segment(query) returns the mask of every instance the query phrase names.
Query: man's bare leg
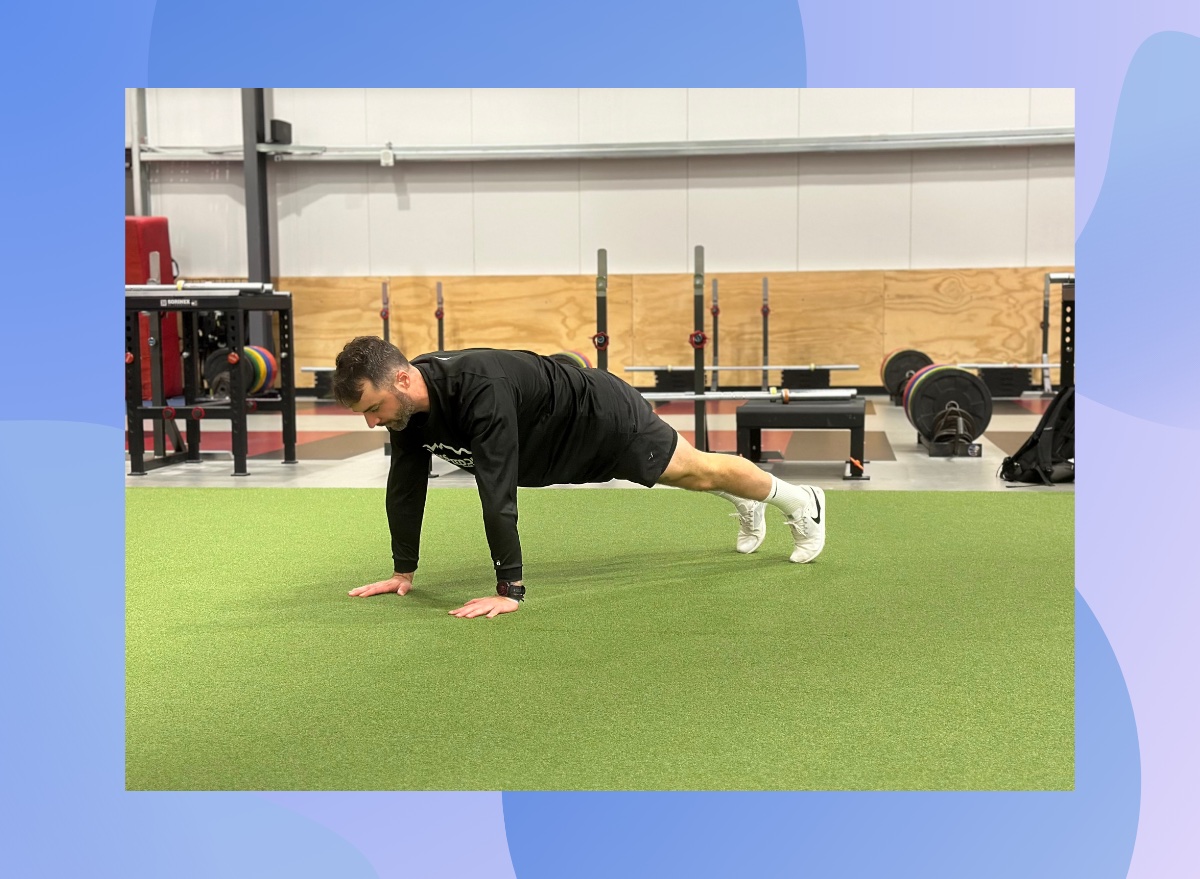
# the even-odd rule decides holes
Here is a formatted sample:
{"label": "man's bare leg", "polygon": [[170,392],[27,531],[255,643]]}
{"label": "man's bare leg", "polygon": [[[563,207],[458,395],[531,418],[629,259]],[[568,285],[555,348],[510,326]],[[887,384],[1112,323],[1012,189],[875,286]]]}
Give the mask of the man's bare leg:
{"label": "man's bare leg", "polygon": [[756,550],[765,536],[764,503],[782,509],[792,530],[795,546],[790,560],[797,562],[810,562],[822,551],[825,539],[825,498],[822,489],[811,486],[796,486],[778,479],[740,456],[701,452],[680,435],[676,449],[667,468],[659,479],[660,483],[689,490],[715,493],[734,503],[741,521],[737,550],[746,553]]}

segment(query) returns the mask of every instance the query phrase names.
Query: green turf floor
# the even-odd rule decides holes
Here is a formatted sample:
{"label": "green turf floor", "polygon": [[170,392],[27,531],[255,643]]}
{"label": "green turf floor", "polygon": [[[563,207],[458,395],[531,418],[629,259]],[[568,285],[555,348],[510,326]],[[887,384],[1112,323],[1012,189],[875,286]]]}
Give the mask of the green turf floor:
{"label": "green turf floor", "polygon": [[777,510],[768,510],[768,540],[752,557],[734,553],[732,507],[715,497],[674,490],[522,490],[519,509],[529,597],[520,611],[493,619],[459,620],[446,611],[495,589],[476,494],[471,488],[430,490],[417,588],[406,597],[349,598],[346,590],[391,574],[382,490],[282,489],[132,489],[127,492],[127,786],[131,789],[979,789],[1060,790],[1073,788],[1073,495],[1065,492],[829,492],[827,550],[813,565],[788,564],[789,534]]}

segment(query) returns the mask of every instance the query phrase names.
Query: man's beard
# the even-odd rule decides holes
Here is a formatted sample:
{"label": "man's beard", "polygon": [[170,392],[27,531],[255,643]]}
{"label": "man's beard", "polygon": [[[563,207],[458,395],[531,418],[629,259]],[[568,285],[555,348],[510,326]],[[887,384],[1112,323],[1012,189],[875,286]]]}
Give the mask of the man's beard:
{"label": "man's beard", "polygon": [[406,428],[412,416],[416,411],[416,406],[410,398],[394,390],[389,391],[398,404],[398,410],[394,418],[382,424],[388,429],[394,431],[401,431]]}

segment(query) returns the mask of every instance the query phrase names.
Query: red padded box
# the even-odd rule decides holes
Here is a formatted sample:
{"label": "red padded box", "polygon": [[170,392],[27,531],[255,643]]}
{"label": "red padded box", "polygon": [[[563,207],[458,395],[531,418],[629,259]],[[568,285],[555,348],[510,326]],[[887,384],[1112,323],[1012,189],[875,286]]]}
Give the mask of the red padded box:
{"label": "red padded box", "polygon": [[[151,276],[150,253],[159,253],[159,283],[168,284],[174,283],[167,217],[134,217],[126,216],[126,284],[147,284]],[[181,347],[177,312],[163,312],[161,316],[160,340],[163,366],[163,389],[166,397],[177,396],[183,393]],[[149,332],[149,316],[140,315],[142,394],[143,400],[151,400]]]}

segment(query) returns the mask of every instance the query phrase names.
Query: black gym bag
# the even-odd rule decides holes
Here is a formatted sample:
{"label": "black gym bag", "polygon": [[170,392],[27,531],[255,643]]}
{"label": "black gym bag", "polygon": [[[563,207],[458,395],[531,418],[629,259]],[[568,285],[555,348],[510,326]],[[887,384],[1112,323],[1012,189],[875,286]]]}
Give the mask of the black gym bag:
{"label": "black gym bag", "polygon": [[1013,455],[1004,459],[1000,469],[1000,478],[1012,482],[1051,484],[1074,481],[1074,448],[1075,388],[1071,385],[1060,389],[1031,435]]}

